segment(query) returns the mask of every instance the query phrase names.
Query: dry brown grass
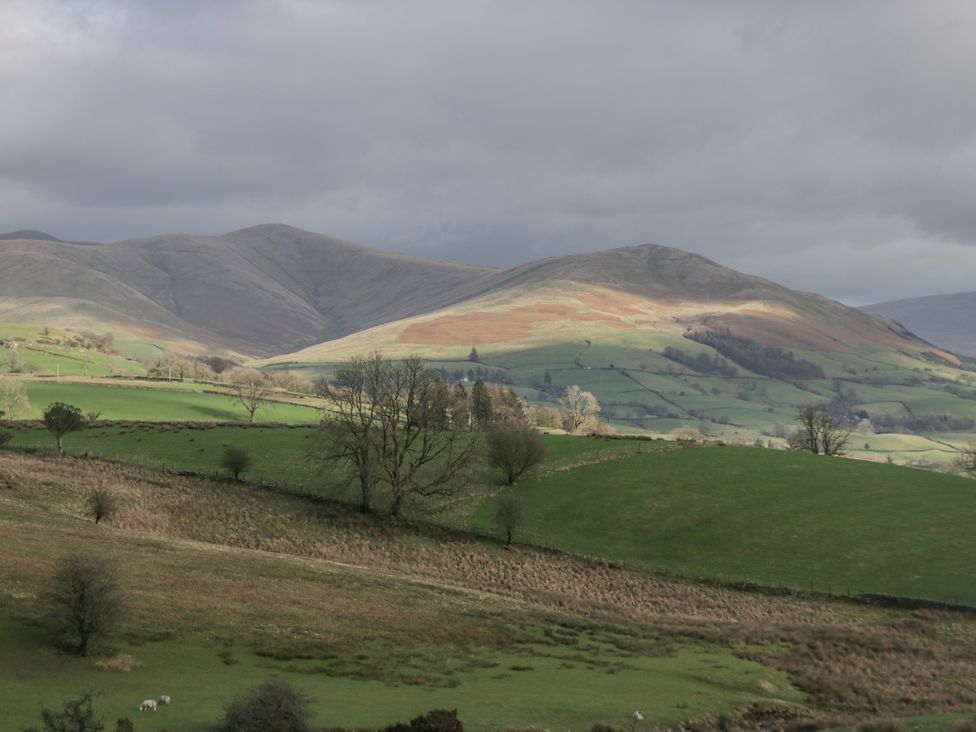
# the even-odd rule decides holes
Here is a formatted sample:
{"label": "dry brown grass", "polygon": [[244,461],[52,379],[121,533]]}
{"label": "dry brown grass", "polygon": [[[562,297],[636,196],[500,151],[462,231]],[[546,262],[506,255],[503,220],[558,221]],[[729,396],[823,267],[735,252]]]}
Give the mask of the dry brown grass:
{"label": "dry brown grass", "polygon": [[[157,569],[168,561],[166,542],[202,542],[220,557],[179,580],[191,602],[172,603],[172,571],[140,579],[139,591],[173,605],[187,623],[222,613],[248,617],[263,637],[293,638],[296,646],[339,649],[345,628],[371,623],[404,643],[497,643],[512,639],[504,624],[486,612],[484,624],[467,622],[477,606],[470,593],[492,593],[494,603],[505,597],[511,617],[528,618],[540,606],[574,624],[590,620],[671,634],[729,646],[741,655],[788,672],[822,713],[848,719],[976,710],[976,620],[957,614],[887,610],[813,598],[773,596],[667,578],[556,554],[530,550],[504,551],[491,543],[394,527],[330,506],[234,484],[206,481],[91,460],[4,454],[0,459],[0,508],[38,508],[67,520],[85,520],[84,498],[95,486],[110,491],[119,502],[118,511],[98,528],[118,537],[144,536]],[[294,557],[257,583],[245,571],[232,568],[242,549]],[[327,577],[329,591],[316,594],[311,606],[304,586],[301,607],[279,610],[310,576]],[[393,580],[406,578],[439,589],[441,602],[430,603],[428,593],[406,594]],[[38,558],[14,557],[7,576],[30,573],[26,565]],[[206,590],[207,583],[220,582],[221,596]],[[344,572],[342,564],[365,568],[366,572]],[[17,592],[16,583],[6,583],[8,596]]]}

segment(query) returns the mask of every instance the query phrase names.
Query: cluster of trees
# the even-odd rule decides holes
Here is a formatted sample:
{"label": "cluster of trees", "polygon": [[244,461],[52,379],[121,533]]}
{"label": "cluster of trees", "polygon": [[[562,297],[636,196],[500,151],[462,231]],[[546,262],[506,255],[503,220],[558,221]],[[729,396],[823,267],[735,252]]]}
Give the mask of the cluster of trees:
{"label": "cluster of trees", "polygon": [[943,414],[942,415],[908,416],[879,415],[871,418],[876,432],[913,432],[946,431],[971,431],[976,425],[976,421],[971,417]]}
{"label": "cluster of trees", "polygon": [[768,377],[791,381],[819,378],[824,378],[823,368],[805,359],[797,359],[793,353],[773,346],[765,345],[747,338],[736,336],[727,330],[708,330],[710,331],[685,333],[685,337],[711,347],[730,360],[749,370]]}
{"label": "cluster of trees", "polygon": [[451,383],[464,381],[466,378],[470,383],[479,380],[496,384],[502,384],[509,385],[513,382],[504,369],[491,369],[479,365],[474,368],[470,368],[466,370],[458,368],[450,370],[444,367],[437,368],[436,371],[443,380]]}
{"label": "cluster of trees", "polygon": [[734,377],[738,375],[738,370],[726,360],[717,356],[713,357],[706,353],[690,354],[676,348],[669,346],[662,351],[662,355],[666,358],[703,374],[727,377]]}
{"label": "cluster of trees", "polygon": [[331,402],[333,413],[321,423],[322,438],[310,456],[327,472],[337,476],[341,485],[355,489],[362,512],[373,512],[381,506],[392,518],[400,517],[409,505],[424,505],[454,496],[468,484],[480,457],[501,471],[510,486],[545,457],[545,447],[539,435],[528,424],[525,408],[512,390],[492,387],[478,379],[469,391],[461,384],[450,385],[435,371],[429,370],[418,357],[390,361],[377,352],[368,356],[354,358],[337,371],[333,382],[321,384],[321,391]]}

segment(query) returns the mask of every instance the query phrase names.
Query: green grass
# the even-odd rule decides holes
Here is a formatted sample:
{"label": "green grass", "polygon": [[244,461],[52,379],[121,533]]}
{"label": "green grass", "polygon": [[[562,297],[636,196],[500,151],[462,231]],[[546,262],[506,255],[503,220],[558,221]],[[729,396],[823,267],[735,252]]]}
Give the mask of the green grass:
{"label": "green grass", "polygon": [[[502,492],[518,495],[526,508],[522,539],[577,552],[621,560],[645,567],[691,576],[741,580],[843,593],[878,592],[976,604],[976,544],[972,540],[972,528],[976,523],[976,481],[889,465],[754,448],[710,447],[647,454],[580,468],[529,481]],[[496,499],[489,499],[474,513],[473,523],[488,531]]]}
{"label": "green grass", "polygon": [[[96,692],[96,707],[111,726],[120,716],[130,716],[140,730],[199,732],[213,728],[229,698],[273,674],[296,684],[313,696],[318,724],[376,728],[439,707],[457,708],[468,729],[483,730],[532,725],[553,729],[586,730],[598,719],[620,724],[638,707],[651,719],[672,723],[698,715],[728,713],[755,702],[801,704],[805,699],[780,671],[738,657],[725,648],[631,626],[621,627],[498,594],[405,577],[390,572],[213,543],[226,529],[205,514],[204,505],[261,535],[272,525],[288,536],[336,530],[327,521],[312,527],[304,518],[302,500],[241,487],[237,490],[182,480],[173,488],[158,482],[162,476],[113,476],[112,469],[87,463],[80,470],[93,470],[126,502],[138,507],[162,490],[193,493],[198,510],[169,517],[201,540],[144,535],[109,523],[98,526],[75,515],[79,478],[55,486],[46,472],[39,487],[25,482],[0,494],[0,690],[3,723],[13,730],[36,720],[40,706],[55,706],[86,689]],[[119,634],[95,647],[100,657],[124,653],[138,662],[130,671],[99,670],[92,662],[59,653],[41,622],[37,595],[58,556],[81,547],[119,560],[130,612]],[[138,714],[139,701],[166,693],[175,702],[155,713]],[[429,546],[451,558],[449,547]]]}
{"label": "green grass", "polygon": [[[724,713],[764,697],[797,702],[802,698],[779,673],[721,650],[687,647],[672,655],[633,657],[606,644],[582,639],[582,648],[553,649],[545,646],[523,646],[504,651],[478,649],[466,671],[452,673],[452,689],[345,678],[314,672],[315,662],[285,662],[264,658],[244,649],[209,642],[205,637],[188,636],[169,641],[119,646],[117,650],[137,657],[141,665],[129,672],[100,671],[87,661],[64,656],[51,647],[43,630],[0,618],[0,700],[5,724],[20,726],[37,720],[41,706],[54,706],[86,689],[96,691],[96,710],[112,725],[117,717],[130,716],[144,732],[179,729],[183,732],[204,732],[220,719],[223,706],[235,695],[272,675],[290,681],[313,697],[317,724],[375,728],[409,719],[432,708],[457,708],[466,728],[480,731],[523,725],[586,731],[594,721],[607,720],[623,726],[629,711],[641,707],[649,718],[671,723],[699,715]],[[154,713],[138,714],[138,703],[163,693],[171,695],[173,704]],[[577,661],[583,650],[600,663],[599,667]],[[228,666],[219,654],[234,662]]]}
{"label": "green grass", "polygon": [[73,338],[75,334],[59,330],[50,331],[45,335],[43,327],[0,323],[0,339],[17,341],[18,347],[14,350],[0,349],[0,372],[6,372],[17,362],[23,367],[29,364],[39,373],[52,375],[101,377],[124,372],[131,376],[145,374],[147,370],[145,365],[117,353],[105,353],[95,349],[64,345],[65,340]]}
{"label": "green grass", "polygon": [[[102,425],[66,435],[65,448],[69,453],[94,455],[140,464],[212,473],[218,470],[218,461],[225,448],[232,445],[246,450],[254,462],[247,472],[247,480],[292,486],[328,493],[326,482],[306,458],[307,452],[319,438],[318,429],[306,426],[281,427],[216,425],[212,427],[194,427],[144,424],[136,426]],[[663,443],[554,435],[545,435],[548,453],[546,470],[571,465],[579,462],[650,449]],[[14,430],[13,446],[52,449],[55,444],[50,434],[41,428],[20,428]]]}
{"label": "green grass", "polygon": [[[143,387],[74,383],[56,383],[31,380],[26,385],[29,399],[37,410],[42,411],[48,404],[59,401],[78,406],[82,411],[101,410],[103,419],[112,420],[177,421],[247,421],[248,416],[243,407],[228,396],[201,392],[201,387],[187,387],[175,388],[164,385]],[[267,403],[258,410],[256,417],[259,421],[308,424],[317,422],[321,414],[318,410],[291,404]]]}

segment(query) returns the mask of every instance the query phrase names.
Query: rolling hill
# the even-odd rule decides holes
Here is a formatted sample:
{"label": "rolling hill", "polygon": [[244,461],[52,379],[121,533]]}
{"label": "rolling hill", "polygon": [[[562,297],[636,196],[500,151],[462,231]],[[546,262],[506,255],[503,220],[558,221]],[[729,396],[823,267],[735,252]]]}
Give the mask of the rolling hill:
{"label": "rolling hill", "polygon": [[881,315],[896,321],[926,339],[959,354],[976,357],[976,292],[970,292],[920,297],[875,304],[861,308],[866,312]]}
{"label": "rolling hill", "polygon": [[679,337],[695,329],[725,330],[773,346],[849,353],[865,346],[917,354],[926,352],[948,364],[959,362],[884,318],[877,318],[820,296],[793,291],[764,279],[727,269],[704,257],[668,247],[648,244],[588,254],[550,258],[484,277],[466,299],[437,310],[386,323],[363,332],[270,359],[265,363],[332,361],[375,347],[393,355],[417,351],[427,356],[458,357],[467,355],[472,345],[506,351],[569,342],[593,342],[654,345],[660,337]]}
{"label": "rolling hill", "polygon": [[81,247],[35,232],[23,232],[41,239],[0,239],[0,321],[107,330],[123,340],[158,343],[178,352],[233,351],[249,355],[269,355],[352,333],[367,327],[446,304],[461,296],[457,293],[493,270],[382,252],[281,225],[263,225],[215,237],[170,235]]}

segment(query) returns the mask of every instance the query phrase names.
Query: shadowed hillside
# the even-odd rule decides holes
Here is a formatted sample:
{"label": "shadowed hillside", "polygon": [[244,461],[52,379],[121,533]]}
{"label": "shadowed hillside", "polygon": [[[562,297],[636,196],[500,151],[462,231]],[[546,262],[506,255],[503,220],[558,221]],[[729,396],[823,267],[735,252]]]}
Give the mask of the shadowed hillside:
{"label": "shadowed hillside", "polygon": [[428,310],[451,300],[451,293],[492,271],[483,268],[432,261],[378,251],[281,225],[264,225],[216,237],[168,235],[81,248],[55,240],[4,240],[0,247],[0,321],[84,326],[120,333],[133,340],[161,342],[178,351],[226,349],[252,354],[271,354],[351,333],[363,328]]}
{"label": "shadowed hillside", "polygon": [[957,353],[976,357],[976,292],[930,296],[875,304],[862,308],[866,312],[885,316],[894,320],[933,343]]}

